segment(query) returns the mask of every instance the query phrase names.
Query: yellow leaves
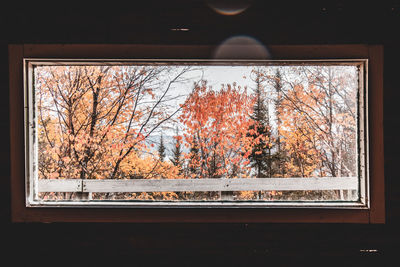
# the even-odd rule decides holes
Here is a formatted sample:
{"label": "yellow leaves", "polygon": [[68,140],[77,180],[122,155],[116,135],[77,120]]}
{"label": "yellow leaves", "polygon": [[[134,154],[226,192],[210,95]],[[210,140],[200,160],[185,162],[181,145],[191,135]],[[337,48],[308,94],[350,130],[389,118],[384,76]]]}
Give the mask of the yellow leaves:
{"label": "yellow leaves", "polygon": [[183,177],[179,173],[179,168],[168,161],[162,162],[155,157],[149,155],[147,156],[136,152],[131,154],[120,164],[121,171],[133,177],[138,177],[142,179],[160,179],[164,178],[169,179],[178,179]]}
{"label": "yellow leaves", "polygon": [[[141,128],[151,111],[153,115],[149,124],[153,125],[167,118],[168,112],[159,107],[153,110],[151,105],[136,106],[134,101],[143,99],[153,104],[158,96],[159,88],[151,88],[156,82],[144,85],[139,83],[131,85],[130,89],[126,91],[127,81],[134,80],[127,67],[116,66],[112,71],[107,72],[97,66],[71,66],[65,67],[48,68],[38,79],[38,95],[44,99],[38,106],[42,114],[38,130],[41,161],[49,170],[41,170],[40,177],[79,177],[83,171],[91,178],[100,179],[109,177],[116,162],[122,160],[117,177],[121,178],[128,177],[147,179],[183,178],[178,169],[168,162],[159,162],[154,154],[154,145],[145,140],[152,127]],[[249,176],[250,163],[248,159],[254,147],[270,148],[274,153],[277,136],[280,141],[280,148],[286,152],[284,166],[292,176],[309,176],[316,173],[322,162],[321,142],[334,143],[337,136],[325,134],[330,130],[329,120],[323,104],[327,102],[328,94],[318,86],[305,84],[288,85],[281,89],[280,105],[275,108],[275,115],[280,122],[268,129],[274,136],[269,138],[266,134],[256,136],[260,126],[249,118],[256,99],[235,83],[224,85],[220,88],[214,89],[207,85],[207,81],[200,81],[184,103],[180,105],[182,113],[179,118],[174,118],[182,131],[182,136],[175,136],[176,144],[182,144],[187,148],[183,154],[185,165],[190,161],[191,166],[200,170],[197,174],[185,173],[186,177],[204,177],[217,169],[214,174],[226,177]],[[349,136],[356,125],[355,118],[344,110],[333,114],[333,121],[338,125],[336,129]],[[277,78],[255,70],[251,73],[264,83],[268,78],[270,83],[281,81]],[[140,195],[144,198],[174,198],[174,193]],[[147,67],[135,69],[136,73],[143,76],[135,78],[142,81],[151,70]],[[94,99],[93,88],[99,88],[97,111],[93,115]],[[191,149],[198,150],[197,157],[193,158],[195,153],[187,152]],[[338,101],[330,99],[334,105],[338,105]],[[263,151],[256,151],[255,155],[261,155]],[[129,151],[133,151],[127,157],[123,156]],[[170,105],[165,102],[159,105]]]}
{"label": "yellow leaves", "polygon": [[255,198],[256,194],[256,192],[252,191],[239,191],[238,200],[253,200]]}
{"label": "yellow leaves", "polygon": [[59,173],[55,172],[51,173],[50,172],[49,179],[55,179],[59,177]]}
{"label": "yellow leaves", "polygon": [[[40,148],[39,159],[46,168],[41,169],[39,173],[40,178],[55,177],[55,172],[64,177],[75,178],[84,172],[92,178],[103,178],[108,176],[116,159],[120,158],[120,151],[126,152],[131,145],[139,149],[144,149],[144,134],[137,134],[138,125],[145,112],[137,106],[131,125],[128,126],[134,107],[136,96],[137,85],[128,85],[132,75],[147,75],[145,70],[135,73],[129,72],[129,68],[121,66],[115,66],[111,68],[104,66],[52,66],[38,68],[36,92],[40,102],[38,109],[40,119],[38,128]],[[150,87],[145,92],[150,95],[155,95]]]}
{"label": "yellow leaves", "polygon": [[71,158],[69,157],[63,157],[62,159],[66,165],[67,164],[71,161]]}

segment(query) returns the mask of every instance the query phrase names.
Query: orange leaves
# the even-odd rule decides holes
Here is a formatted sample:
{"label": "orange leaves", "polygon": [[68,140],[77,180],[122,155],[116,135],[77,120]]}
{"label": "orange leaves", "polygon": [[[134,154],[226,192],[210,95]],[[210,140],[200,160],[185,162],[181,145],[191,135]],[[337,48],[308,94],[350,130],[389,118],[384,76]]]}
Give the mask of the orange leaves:
{"label": "orange leaves", "polygon": [[[342,84],[342,73],[336,72],[330,67],[318,67],[303,69],[307,74],[306,81],[292,83],[283,91],[284,95],[277,109],[280,123],[278,130],[282,142],[291,159],[285,163],[291,174],[307,177],[328,172],[333,176],[337,176],[336,169],[344,168],[340,164],[348,160],[342,155],[348,152],[347,158],[353,157],[356,152],[351,150],[354,146],[356,126],[353,107],[356,106],[356,97]],[[337,151],[342,151],[342,146],[349,148],[340,155]]]}
{"label": "orange leaves", "polygon": [[[45,178],[54,177],[54,173],[58,173],[60,177],[90,179],[119,178],[132,176],[154,177],[177,177],[175,168],[168,162],[161,164],[157,162],[150,147],[155,146],[146,142],[147,136],[156,129],[157,124],[169,119],[170,111],[162,107],[169,106],[169,95],[164,99],[158,94],[160,90],[165,90],[165,86],[162,82],[165,74],[170,75],[170,69],[165,67],[151,66],[53,66],[49,67],[39,67],[36,71],[37,76],[36,95],[38,99],[39,123],[38,133],[39,145],[39,178]],[[140,155],[140,159],[133,156],[133,154]],[[183,137],[177,137],[180,143]]]}
{"label": "orange leaves", "polygon": [[149,155],[134,152],[130,154],[126,158],[121,164],[121,171],[125,173],[132,178],[151,179],[159,179],[163,178],[174,179],[183,178],[179,173],[179,168],[168,161],[162,162],[156,158]]}
{"label": "orange leaves", "polygon": [[143,93],[147,93],[152,97],[150,98],[155,99],[155,95],[153,91],[153,89],[149,88],[148,88],[141,93],[145,94]]}
{"label": "orange leaves", "polygon": [[[141,121],[146,111],[139,106],[135,106],[135,102],[139,96],[138,91],[139,86],[130,81],[139,81],[148,73],[143,69],[133,72],[131,67],[121,66],[53,66],[38,68],[37,73],[36,96],[40,98],[39,113],[39,160],[43,167],[39,172],[39,176],[43,178],[55,176],[51,173],[58,172],[62,177],[75,178],[84,176],[90,178],[107,177],[111,171],[115,161],[133,146],[138,149],[145,149],[145,137],[143,133],[138,133]],[[154,97],[153,89],[148,88],[142,91],[150,97]]]}
{"label": "orange leaves", "polygon": [[59,173],[55,172],[51,173],[50,172],[49,179],[55,179],[59,177]]}
{"label": "orange leaves", "polygon": [[234,168],[235,165],[242,163],[248,146],[251,141],[247,137],[247,131],[252,122],[248,116],[252,106],[253,102],[252,98],[248,96],[246,92],[241,90],[234,83],[232,87],[229,83],[217,92],[203,85],[196,88],[188,98],[182,110],[180,121],[184,123],[186,127],[185,140],[188,144],[193,145],[193,136],[196,136],[200,152],[200,159],[195,163],[201,174],[204,177],[215,175],[225,175]]}

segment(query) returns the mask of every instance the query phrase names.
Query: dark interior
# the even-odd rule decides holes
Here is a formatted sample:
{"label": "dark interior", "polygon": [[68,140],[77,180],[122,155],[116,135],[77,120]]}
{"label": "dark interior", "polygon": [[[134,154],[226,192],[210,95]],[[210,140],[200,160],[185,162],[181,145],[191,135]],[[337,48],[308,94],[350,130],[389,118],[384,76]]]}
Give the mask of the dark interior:
{"label": "dark interior", "polygon": [[[0,84],[3,92],[0,100],[2,137],[1,152],[0,206],[2,227],[3,260],[9,257],[15,267],[27,262],[31,266],[41,266],[65,264],[72,266],[164,266],[168,265],[201,266],[213,265],[224,266],[268,266],[308,266],[312,264],[324,266],[398,266],[395,260],[390,262],[400,248],[400,182],[398,171],[400,143],[397,129],[400,122],[398,107],[400,96],[397,79],[400,56],[400,1],[335,1],[299,1],[292,3],[280,1],[250,1],[250,6],[242,13],[235,15],[224,15],[216,12],[207,5],[207,1],[186,1],[182,0],[162,1],[147,0],[143,1],[132,1],[128,4],[121,1],[98,2],[85,6],[81,3],[62,1],[46,5],[33,2],[26,4],[15,2],[0,9]],[[163,44],[218,45],[229,37],[242,35],[254,38],[264,45],[309,44],[380,44],[384,46],[384,127],[386,224],[233,224],[153,223],[139,224],[117,223],[11,223],[11,213],[8,78],[8,44],[39,44],[43,43],[66,44],[72,43],[83,44],[103,43],[108,44]]]}

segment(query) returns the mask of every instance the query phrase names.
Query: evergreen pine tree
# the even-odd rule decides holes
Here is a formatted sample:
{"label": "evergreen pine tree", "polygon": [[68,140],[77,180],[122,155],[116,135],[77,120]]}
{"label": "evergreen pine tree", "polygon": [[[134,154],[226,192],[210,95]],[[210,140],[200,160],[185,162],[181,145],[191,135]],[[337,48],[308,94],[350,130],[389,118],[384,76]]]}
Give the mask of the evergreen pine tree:
{"label": "evergreen pine tree", "polygon": [[179,174],[183,173],[182,172],[182,153],[181,144],[178,138],[179,134],[179,131],[177,127],[176,129],[176,140],[173,152],[173,157],[171,161],[173,164],[173,165],[178,167],[179,169]]}
{"label": "evergreen pine tree", "polygon": [[275,74],[275,75],[273,84],[276,96],[274,103],[275,107],[275,111],[277,128],[277,138],[276,140],[277,150],[275,154],[276,167],[281,177],[284,177],[286,173],[284,163],[286,159],[286,154],[283,147],[280,136],[280,131],[279,131],[281,123],[282,123],[281,118],[280,109],[279,107],[281,106],[283,97],[282,94],[282,76],[280,71],[278,67]]}
{"label": "evergreen pine tree", "polygon": [[190,159],[188,165],[189,173],[191,174],[198,175],[198,163],[200,158],[199,153],[199,145],[196,136],[193,136],[193,140],[192,144],[190,148]]}
{"label": "evergreen pine tree", "polygon": [[161,162],[164,162],[166,154],[165,150],[166,150],[163,139],[163,135],[161,135],[160,138],[160,142],[158,150],[158,155]]}
{"label": "evergreen pine tree", "polygon": [[272,177],[272,161],[270,143],[269,143],[271,135],[270,131],[269,116],[269,112],[268,107],[266,104],[266,99],[263,85],[262,84],[259,71],[257,69],[255,79],[256,87],[254,91],[255,96],[256,100],[253,108],[253,112],[250,116],[256,123],[256,125],[249,128],[256,131],[252,134],[248,134],[255,138],[261,135],[268,137],[268,141],[260,140],[260,142],[254,146],[252,152],[249,157],[251,163],[251,167],[255,168],[256,172],[256,177]]}

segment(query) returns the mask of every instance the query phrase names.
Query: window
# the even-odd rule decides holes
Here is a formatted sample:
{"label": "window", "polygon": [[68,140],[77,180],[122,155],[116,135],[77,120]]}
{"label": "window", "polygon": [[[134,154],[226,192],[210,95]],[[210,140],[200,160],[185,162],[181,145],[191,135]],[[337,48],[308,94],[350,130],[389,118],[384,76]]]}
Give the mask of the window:
{"label": "window", "polygon": [[[124,214],[151,214],[154,207],[163,213],[172,209],[179,214],[188,214],[196,211],[207,214],[217,213],[226,214],[264,213],[259,220],[265,222],[265,211],[271,214],[313,214],[342,214],[339,220],[354,220],[369,223],[372,211],[380,205],[373,201],[383,197],[383,192],[379,192],[383,177],[369,178],[379,164],[371,154],[370,137],[380,139],[369,116],[376,116],[369,110],[376,108],[374,102],[368,103],[368,95],[379,94],[378,82],[371,83],[379,72],[371,52],[379,51],[364,46],[362,51],[355,54],[349,47],[338,53],[330,46],[312,56],[303,56],[308,47],[276,47],[276,59],[262,60],[215,60],[199,57],[206,48],[191,48],[184,58],[173,56],[178,51],[176,47],[162,56],[148,47],[134,46],[122,53],[111,52],[111,47],[91,46],[99,50],[92,55],[80,56],[85,50],[73,46],[61,49],[65,53],[45,51],[41,46],[26,46],[20,59],[24,63],[20,71],[24,76],[24,86],[16,90],[25,97],[24,132],[25,202],[22,208],[27,214],[41,213],[44,207],[53,207],[57,213],[70,213],[84,207],[89,213],[96,214],[100,207],[114,207],[106,212],[105,218],[125,206]],[[278,215],[277,222],[289,215]],[[191,209],[176,209],[184,206]],[[140,222],[146,218],[135,218]],[[289,55],[296,50],[299,54]]]}

